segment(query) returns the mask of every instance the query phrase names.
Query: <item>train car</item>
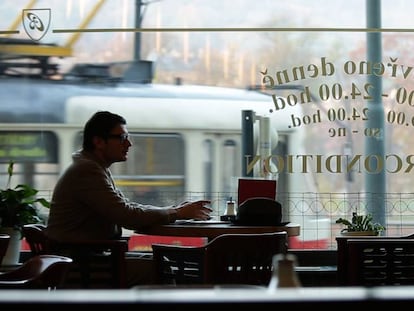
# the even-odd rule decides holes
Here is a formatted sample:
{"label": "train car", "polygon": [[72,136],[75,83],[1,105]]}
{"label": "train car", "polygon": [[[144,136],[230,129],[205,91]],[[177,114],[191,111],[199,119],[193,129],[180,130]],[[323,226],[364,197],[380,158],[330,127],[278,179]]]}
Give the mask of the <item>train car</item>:
{"label": "train car", "polygon": [[[216,216],[223,215],[228,198],[237,199],[237,181],[242,175],[242,147],[243,143],[242,122],[243,112],[252,111],[257,120],[254,124],[254,150],[260,157],[259,138],[260,118],[269,119],[269,141],[271,154],[284,158],[288,154],[306,154],[303,142],[303,129],[289,127],[291,115],[301,116],[300,106],[290,106],[280,111],[275,111],[272,97],[250,90],[191,85],[164,85],[148,83],[131,83],[123,81],[89,82],[68,79],[58,80],[46,79],[27,79],[20,77],[2,76],[0,80],[0,178],[1,183],[6,184],[8,162],[13,159],[16,163],[16,182],[30,183],[46,195],[51,193],[58,177],[71,162],[71,153],[80,148],[83,124],[97,110],[108,110],[126,117],[132,145],[127,162],[114,164],[111,168],[117,184],[130,199],[149,204],[164,205],[174,204],[187,199],[210,199]],[[301,224],[301,235],[290,242],[292,248],[326,248],[330,236],[330,220],[315,212],[308,206],[304,208],[303,193],[317,194],[317,190],[311,174],[303,174],[298,170],[278,170],[276,162],[270,164],[274,169],[270,178],[277,178],[277,198],[283,205],[283,220]],[[260,161],[251,168],[253,178],[263,178]]]}

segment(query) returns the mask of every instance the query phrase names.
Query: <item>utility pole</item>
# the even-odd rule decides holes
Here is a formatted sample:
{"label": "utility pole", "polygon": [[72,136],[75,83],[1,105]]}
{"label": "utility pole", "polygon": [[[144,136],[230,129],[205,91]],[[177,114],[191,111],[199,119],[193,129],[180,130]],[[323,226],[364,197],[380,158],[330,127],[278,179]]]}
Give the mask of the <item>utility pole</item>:
{"label": "utility pole", "polygon": [[243,110],[242,113],[242,156],[241,160],[242,166],[242,177],[253,177],[253,168],[249,173],[248,170],[247,164],[250,157],[250,161],[255,156],[254,143],[254,135],[253,131],[254,127],[253,126],[255,119],[255,114],[253,110]]}
{"label": "utility pole", "polygon": [[[141,59],[141,32],[136,30],[135,34],[134,59],[136,61],[140,61]],[[136,29],[140,29],[142,25],[142,21],[143,15],[141,12],[142,2],[142,0],[136,0],[135,26]]]}
{"label": "utility pole", "polygon": [[[379,135],[365,137],[365,155],[371,157],[369,164],[372,171],[365,174],[365,186],[367,194],[366,202],[367,212],[372,214],[374,221],[385,225],[385,200],[386,190],[384,161],[385,145],[384,111],[382,100],[382,75],[368,74],[367,80],[369,84],[373,86],[373,94],[372,99],[367,101],[366,105],[368,112],[369,119],[365,128],[378,130]],[[367,62],[373,64],[382,63],[382,42],[381,38],[382,34],[379,30],[375,32],[367,31]],[[381,0],[366,0],[366,7],[367,29],[381,29]],[[373,71],[375,70],[375,66],[371,66]]]}

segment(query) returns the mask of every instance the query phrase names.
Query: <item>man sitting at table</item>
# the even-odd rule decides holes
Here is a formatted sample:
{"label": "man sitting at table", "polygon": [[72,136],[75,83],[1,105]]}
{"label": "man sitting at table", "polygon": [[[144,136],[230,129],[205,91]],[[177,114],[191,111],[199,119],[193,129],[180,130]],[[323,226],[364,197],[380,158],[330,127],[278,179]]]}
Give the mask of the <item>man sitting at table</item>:
{"label": "man sitting at table", "polygon": [[[48,238],[56,242],[73,242],[92,239],[97,240],[118,239],[121,235],[122,227],[134,230],[138,230],[152,226],[171,223],[178,219],[198,219],[205,220],[210,217],[211,209],[207,206],[211,201],[203,200],[191,202],[184,202],[174,206],[162,207],[142,204],[129,201],[115,185],[109,169],[112,163],[126,161],[128,156],[128,151],[132,144],[129,139],[125,118],[107,111],[99,111],[90,118],[85,125],[83,133],[83,148],[73,154],[73,162],[59,179],[53,193],[46,233]],[[144,284],[150,284],[152,280],[152,260],[135,257],[127,258],[127,282],[129,286]]]}

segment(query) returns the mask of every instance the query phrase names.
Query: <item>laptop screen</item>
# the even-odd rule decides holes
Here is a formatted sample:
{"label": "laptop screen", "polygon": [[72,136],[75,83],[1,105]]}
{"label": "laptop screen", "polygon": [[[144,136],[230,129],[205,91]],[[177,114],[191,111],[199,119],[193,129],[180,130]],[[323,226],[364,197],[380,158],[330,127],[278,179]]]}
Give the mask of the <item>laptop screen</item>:
{"label": "laptop screen", "polygon": [[245,178],[240,178],[238,181],[238,206],[248,199],[256,197],[263,197],[272,199],[276,201],[276,190],[277,182],[276,180],[272,180]]}

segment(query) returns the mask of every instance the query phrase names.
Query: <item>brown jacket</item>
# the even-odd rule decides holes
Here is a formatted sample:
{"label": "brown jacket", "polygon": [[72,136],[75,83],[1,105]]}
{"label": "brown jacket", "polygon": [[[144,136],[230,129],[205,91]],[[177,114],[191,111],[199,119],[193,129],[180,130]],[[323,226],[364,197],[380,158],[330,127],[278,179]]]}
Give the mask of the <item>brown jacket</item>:
{"label": "brown jacket", "polygon": [[46,232],[50,239],[61,242],[68,241],[75,241],[87,239],[105,239],[116,238],[120,233],[120,227],[131,229],[143,229],[150,226],[169,223],[172,209],[130,202],[115,186],[109,169],[105,168],[94,155],[83,151],[73,153],[73,162],[60,178],[54,189]]}

